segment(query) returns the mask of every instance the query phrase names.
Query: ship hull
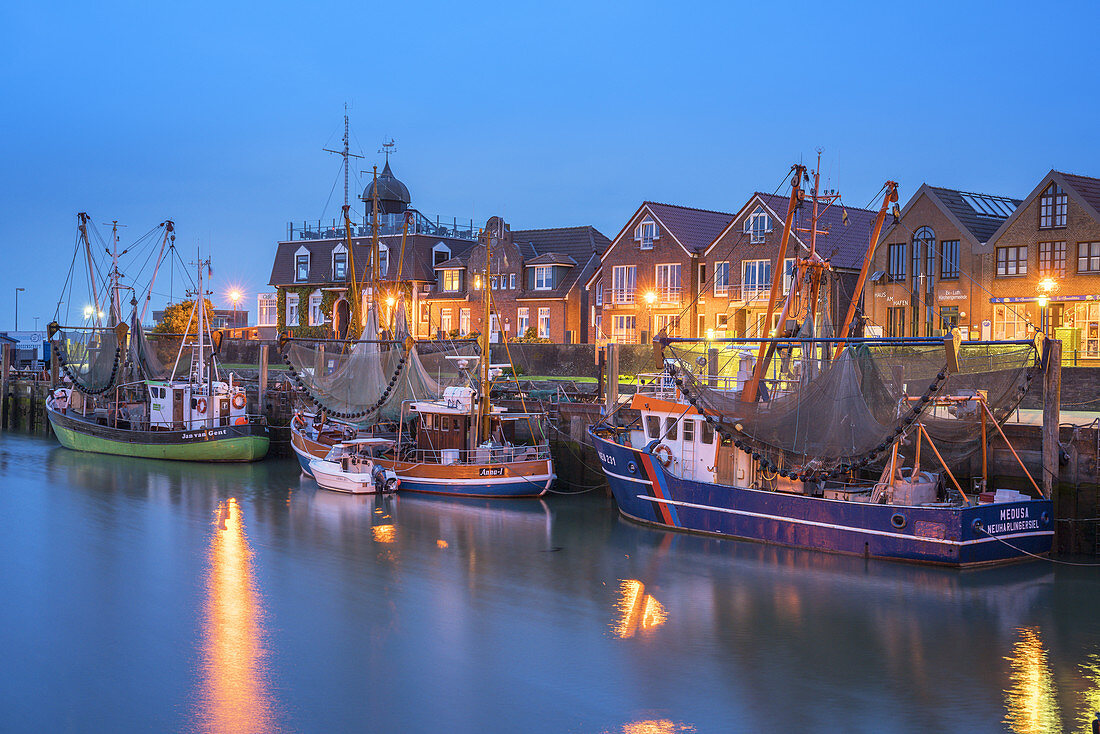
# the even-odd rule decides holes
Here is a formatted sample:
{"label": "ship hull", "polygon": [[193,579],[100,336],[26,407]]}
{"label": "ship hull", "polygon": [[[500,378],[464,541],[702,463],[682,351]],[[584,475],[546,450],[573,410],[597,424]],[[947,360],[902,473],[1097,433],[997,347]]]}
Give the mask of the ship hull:
{"label": "ship hull", "polygon": [[971,567],[1021,560],[1050,553],[1053,537],[1053,512],[1050,500],[998,503],[961,508],[882,505],[834,500],[687,480],[667,473],[653,455],[599,437],[589,429],[620,513],[632,520],[668,529],[874,558],[962,567]]}
{"label": "ship hull", "polygon": [[416,464],[399,461],[392,464],[380,460],[381,465],[394,470],[401,482],[400,492],[415,492],[467,497],[510,498],[539,497],[548,491],[554,479],[551,460],[542,460],[484,464],[445,465],[422,463]]}
{"label": "ship hull", "polygon": [[114,428],[60,413],[47,406],[47,415],[53,430],[62,446],[72,450],[152,459],[213,462],[249,462],[262,459],[268,452],[270,440],[269,428],[266,424],[256,423],[179,431],[139,431]]}

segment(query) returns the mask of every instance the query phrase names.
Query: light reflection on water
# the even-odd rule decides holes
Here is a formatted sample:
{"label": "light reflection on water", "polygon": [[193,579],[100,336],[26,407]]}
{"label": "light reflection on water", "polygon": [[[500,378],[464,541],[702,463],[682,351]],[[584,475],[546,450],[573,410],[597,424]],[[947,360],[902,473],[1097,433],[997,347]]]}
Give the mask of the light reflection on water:
{"label": "light reflection on water", "polygon": [[[594,495],[531,501],[465,501],[400,494],[378,498],[320,492],[288,461],[239,466],[172,464],[79,454],[43,440],[0,437],[0,559],[0,728],[22,731],[80,731],[249,730],[406,732],[428,730],[445,720],[448,731],[602,732],[821,731],[1086,731],[1100,696],[1100,583],[1097,573],[1036,563],[964,573],[658,532],[618,519],[610,503]],[[58,680],[58,671],[71,671],[63,699],[41,682]]]}
{"label": "light reflection on water", "polygon": [[212,732],[268,732],[274,729],[273,708],[265,664],[263,613],[254,585],[252,569],[252,554],[249,548],[240,507],[235,497],[219,504],[210,545],[202,637],[198,710],[195,717],[201,731]]}

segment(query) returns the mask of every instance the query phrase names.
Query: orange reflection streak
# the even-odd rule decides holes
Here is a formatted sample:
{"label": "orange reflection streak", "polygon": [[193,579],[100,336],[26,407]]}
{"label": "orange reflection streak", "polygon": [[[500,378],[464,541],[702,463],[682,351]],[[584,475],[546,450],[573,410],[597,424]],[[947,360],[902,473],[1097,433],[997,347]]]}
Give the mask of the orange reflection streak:
{"label": "orange reflection streak", "polygon": [[1100,655],[1092,652],[1080,665],[1082,678],[1091,685],[1083,692],[1084,708],[1078,719],[1077,726],[1082,731],[1090,731],[1092,722],[1100,708]]}
{"label": "orange reflection streak", "polygon": [[373,526],[371,527],[374,542],[389,544],[394,542],[395,538],[395,526],[390,524]]}
{"label": "orange reflection streak", "polygon": [[631,637],[640,629],[644,631],[660,626],[666,621],[667,615],[663,606],[652,596],[645,593],[645,586],[638,580],[628,579],[620,581],[620,597],[616,604],[619,614],[619,619],[614,628],[615,635],[623,639]]}
{"label": "orange reflection streak", "polygon": [[438,548],[445,549],[449,547],[448,541],[439,538],[436,542]]}
{"label": "orange reflection streak", "polygon": [[252,579],[251,557],[238,504],[234,497],[219,505],[217,523],[209,555],[209,567],[202,647],[202,675],[198,716],[200,730],[214,732],[266,732],[275,729],[272,708],[272,698],[265,680],[262,613]]}
{"label": "orange reflection streak", "polygon": [[625,723],[622,727],[623,734],[685,734],[696,731],[694,726],[674,722],[668,719],[653,719]]}
{"label": "orange reflection streak", "polygon": [[1011,688],[1005,692],[1006,710],[1005,722],[1016,734],[1058,734],[1063,731],[1057,705],[1057,695],[1039,630],[1035,627],[1024,627],[1019,629],[1019,639],[1013,647],[1012,655],[1006,658],[1010,665]]}

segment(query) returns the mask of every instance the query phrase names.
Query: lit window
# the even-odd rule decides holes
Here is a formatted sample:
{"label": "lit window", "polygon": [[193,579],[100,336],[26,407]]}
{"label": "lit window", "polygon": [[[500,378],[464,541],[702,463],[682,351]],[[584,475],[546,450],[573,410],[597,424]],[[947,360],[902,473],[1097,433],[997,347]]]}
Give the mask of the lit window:
{"label": "lit window", "polygon": [[661,303],[679,303],[681,290],[681,264],[662,264],[656,266],[656,282],[659,299]]}
{"label": "lit window", "polygon": [[635,298],[636,280],[636,265],[629,265],[627,266],[613,266],[613,273],[612,296],[612,303],[619,304],[634,303]]}
{"label": "lit window", "polygon": [[470,319],[471,313],[469,308],[463,308],[460,312],[460,320],[459,331],[461,336],[464,336],[470,333]]}
{"label": "lit window", "polygon": [[440,313],[440,329],[446,334],[452,330],[452,310],[449,308],[443,308]]}
{"label": "lit window", "polygon": [[529,322],[529,310],[527,307],[517,308],[517,336],[524,336],[530,325]]}
{"label": "lit window", "polygon": [[550,308],[539,308],[538,314],[539,322],[538,333],[540,338],[550,338]]}
{"label": "lit window", "polygon": [[636,326],[635,316],[631,315],[615,315],[613,318],[613,324],[612,339],[617,343],[634,343]]}
{"label": "lit window", "polygon": [[1061,241],[1057,242],[1039,242],[1039,268],[1041,277],[1064,277],[1066,264],[1066,242]]}
{"label": "lit window", "polygon": [[443,277],[443,292],[458,292],[461,287],[461,271],[457,270],[447,270],[442,271]]}
{"label": "lit window", "polygon": [[1061,187],[1052,182],[1049,187],[1045,189],[1040,199],[1040,218],[1039,227],[1044,229],[1065,227],[1067,223],[1068,203],[1068,197]]}
{"label": "lit window", "polygon": [[552,289],[552,266],[534,266],[534,290],[548,290]]}

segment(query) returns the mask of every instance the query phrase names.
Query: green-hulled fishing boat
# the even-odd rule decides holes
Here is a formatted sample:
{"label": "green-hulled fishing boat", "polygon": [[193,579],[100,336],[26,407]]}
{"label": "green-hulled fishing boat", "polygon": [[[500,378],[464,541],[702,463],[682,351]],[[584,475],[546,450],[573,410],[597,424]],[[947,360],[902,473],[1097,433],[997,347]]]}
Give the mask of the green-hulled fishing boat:
{"label": "green-hulled fishing boat", "polygon": [[[53,391],[46,402],[47,416],[60,443],[68,449],[156,459],[215,462],[244,462],[262,459],[269,449],[269,428],[263,416],[250,414],[245,389],[230,376],[223,380],[215,358],[220,336],[211,330],[205,306],[204,271],[212,273],[209,259],[197,262],[198,277],[187,327],[168,346],[176,355],[171,370],[162,367],[161,356],[166,344],[152,345],[141,326],[164,255],[175,256],[173,222],[162,222],[163,236],[143,308],[139,314],[137,292],[120,284],[119,258],[136,249],[141,240],[119,253],[117,227],[113,230],[111,248],[102,248],[111,258],[102,299],[94,284],[97,268],[89,239],[87,214],[80,214],[77,254],[85,256],[92,304],[84,308],[85,323],[78,327],[61,327],[55,320],[47,329],[68,384]],[[121,293],[130,290],[132,311],[129,327],[121,318]],[[71,281],[75,266],[65,287],[71,302]],[[100,307],[106,299],[109,317]]]}

